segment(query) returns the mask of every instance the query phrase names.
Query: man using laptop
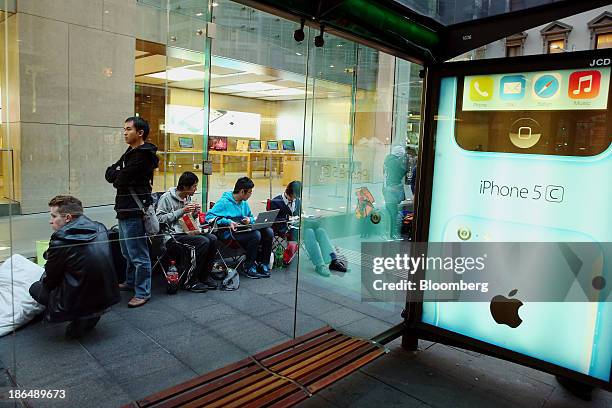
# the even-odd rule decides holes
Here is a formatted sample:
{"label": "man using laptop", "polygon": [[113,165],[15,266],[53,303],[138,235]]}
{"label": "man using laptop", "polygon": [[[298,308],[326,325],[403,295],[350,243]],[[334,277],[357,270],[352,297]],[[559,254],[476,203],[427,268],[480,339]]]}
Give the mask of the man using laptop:
{"label": "man using laptop", "polygon": [[270,274],[268,264],[270,259],[274,234],[272,228],[268,227],[247,231],[237,232],[241,225],[253,225],[255,220],[247,201],[251,196],[254,186],[253,181],[247,177],[242,177],[237,180],[233,191],[226,191],[222,196],[206,214],[206,221],[212,223],[215,219],[219,228],[219,237],[224,240],[231,238],[235,239],[246,252],[246,258],[242,265],[242,271],[245,276],[252,279],[269,278]]}

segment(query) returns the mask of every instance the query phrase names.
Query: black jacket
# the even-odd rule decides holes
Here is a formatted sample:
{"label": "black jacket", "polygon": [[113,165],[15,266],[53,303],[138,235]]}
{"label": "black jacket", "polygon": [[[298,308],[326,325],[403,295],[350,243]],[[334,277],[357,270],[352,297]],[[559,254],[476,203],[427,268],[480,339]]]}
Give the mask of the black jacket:
{"label": "black jacket", "polygon": [[50,292],[49,301],[45,317],[50,321],[57,322],[71,320],[102,311],[121,300],[106,227],[102,224],[91,220],[83,215],[52,234],[49,247],[45,255],[46,259],[45,272],[42,282]]}
{"label": "black jacket", "polygon": [[286,221],[292,216],[300,215],[301,207],[301,203],[299,199],[296,199],[295,205],[295,209],[292,213],[289,207],[285,203],[282,195],[278,195],[270,201],[270,210],[274,210],[278,209],[280,210],[276,218],[274,225],[274,230],[279,234],[283,234],[287,232],[288,228],[287,224],[282,221]]}
{"label": "black jacket", "polygon": [[119,219],[137,216],[141,216],[142,212],[130,194],[130,188],[132,188],[143,203],[145,207],[151,204],[151,195],[154,169],[158,167],[159,160],[156,155],[157,147],[150,143],[146,143],[132,150],[130,146],[117,162],[113,164],[106,169],[105,177],[108,182],[113,184],[117,191],[115,202],[115,210]]}

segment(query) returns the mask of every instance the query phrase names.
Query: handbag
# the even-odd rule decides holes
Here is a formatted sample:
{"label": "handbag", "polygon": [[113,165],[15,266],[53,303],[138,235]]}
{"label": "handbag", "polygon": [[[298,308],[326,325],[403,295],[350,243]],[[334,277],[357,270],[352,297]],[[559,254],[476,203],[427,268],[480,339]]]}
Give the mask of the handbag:
{"label": "handbag", "polygon": [[132,188],[130,188],[130,192],[134,200],[143,213],[143,219],[145,231],[148,235],[155,235],[159,233],[160,229],[159,221],[155,212],[154,204],[145,208],[141,200],[136,194]]}

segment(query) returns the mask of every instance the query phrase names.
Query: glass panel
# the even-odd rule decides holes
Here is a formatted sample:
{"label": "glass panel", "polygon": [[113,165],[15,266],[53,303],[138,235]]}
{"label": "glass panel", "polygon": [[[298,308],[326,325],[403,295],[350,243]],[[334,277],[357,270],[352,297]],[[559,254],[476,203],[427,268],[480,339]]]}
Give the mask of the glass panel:
{"label": "glass panel", "polygon": [[5,1],[0,1],[0,73],[0,293],[0,308],[1,312],[0,327],[0,349],[0,381],[6,385],[14,385],[11,380],[11,376],[15,376],[17,366],[14,331],[15,327],[15,303],[15,292],[14,277],[19,269],[17,263],[10,260],[14,253],[13,246],[14,233],[13,215],[16,210],[14,174],[15,154],[15,139],[18,128],[18,118],[13,110],[17,108],[14,91],[18,84],[18,47],[17,18],[14,13],[14,2]]}
{"label": "glass panel", "polygon": [[[392,302],[369,303],[361,301],[361,267],[362,243],[394,241],[409,238],[407,227],[403,223],[405,216],[412,213],[411,170],[415,166],[420,120],[420,98],[421,82],[418,77],[419,67],[375,50],[342,40],[326,34],[324,47],[309,49],[309,89],[305,130],[304,185],[302,196],[302,214],[296,336],[324,323],[358,336],[371,337],[400,322],[405,298]],[[347,272],[337,271],[339,261],[349,268]]]}
{"label": "glass panel", "polygon": [[[213,165],[213,173],[209,178],[208,205],[219,200],[223,194],[231,195],[238,178],[247,176],[256,184],[248,203],[255,217],[266,210],[269,200],[282,195],[288,183],[302,178],[302,149],[305,99],[307,44],[294,42],[293,33],[300,25],[227,0],[219,0],[214,8],[213,21],[216,25],[216,37],[213,43],[211,68],[210,117],[208,152]],[[248,338],[249,350],[262,349],[294,335],[294,312],[297,263],[282,268],[283,249],[287,246],[284,223],[280,222],[274,226],[277,233],[273,247],[277,268],[273,269],[271,279],[250,280],[243,275],[240,291],[223,300],[228,310],[249,315],[239,318],[240,336]],[[240,268],[249,266],[250,260],[246,258]]]}
{"label": "glass panel", "polygon": [[555,2],[561,0],[521,0],[499,1],[467,0],[395,0],[396,2],[409,7],[419,13],[433,18],[446,25],[468,21],[501,14],[510,11],[517,11]]}

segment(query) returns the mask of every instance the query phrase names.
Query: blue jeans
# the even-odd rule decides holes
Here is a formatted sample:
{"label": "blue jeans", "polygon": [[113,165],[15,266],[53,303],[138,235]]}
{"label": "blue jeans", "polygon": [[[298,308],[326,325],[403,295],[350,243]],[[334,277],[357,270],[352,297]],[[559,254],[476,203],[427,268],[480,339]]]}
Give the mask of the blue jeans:
{"label": "blue jeans", "polygon": [[311,261],[315,267],[318,266],[328,264],[332,261],[332,254],[336,254],[327,233],[324,228],[318,227],[316,229],[310,228],[304,228],[304,243]]}
{"label": "blue jeans", "polygon": [[143,299],[148,299],[151,295],[151,264],[149,254],[148,240],[145,230],[143,221],[141,217],[132,217],[118,220],[120,244],[122,254],[126,261],[127,266],[126,271],[126,285],[134,288],[136,297]]}

